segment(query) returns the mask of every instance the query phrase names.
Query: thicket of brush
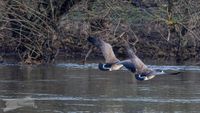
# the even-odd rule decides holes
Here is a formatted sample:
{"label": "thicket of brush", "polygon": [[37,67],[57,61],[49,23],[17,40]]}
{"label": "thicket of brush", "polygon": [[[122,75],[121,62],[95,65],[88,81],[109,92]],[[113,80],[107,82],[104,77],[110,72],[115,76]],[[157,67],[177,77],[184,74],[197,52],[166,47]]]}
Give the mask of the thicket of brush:
{"label": "thicket of brush", "polygon": [[[4,1],[0,1],[0,42],[1,52],[7,53],[8,52],[12,52],[16,53],[22,62],[31,64],[36,63],[49,63],[53,62],[60,51],[64,51],[67,56],[84,56],[87,52],[89,48],[86,40],[88,36],[99,36],[112,44],[117,55],[122,56],[125,54],[122,41],[123,38],[128,38],[132,46],[136,48],[137,54],[141,57],[166,58],[164,59],[173,58],[180,60],[186,60],[191,58],[200,59],[200,15],[200,0],[189,0],[185,1],[181,0],[169,0],[165,1],[161,0],[142,0],[141,2],[137,2],[126,0],[58,0],[6,0]],[[94,53],[98,54],[100,53],[96,52]]]}
{"label": "thicket of brush", "polygon": [[0,2],[1,7],[0,10],[0,41],[1,51],[6,52],[13,52],[17,53],[22,62],[30,64],[35,63],[49,63],[53,62],[61,47],[62,41],[62,37],[58,28],[58,24],[59,22],[60,16],[67,12],[72,5],[76,3],[76,1],[72,2],[73,1],[62,0],[56,1],[58,0],[6,0]]}

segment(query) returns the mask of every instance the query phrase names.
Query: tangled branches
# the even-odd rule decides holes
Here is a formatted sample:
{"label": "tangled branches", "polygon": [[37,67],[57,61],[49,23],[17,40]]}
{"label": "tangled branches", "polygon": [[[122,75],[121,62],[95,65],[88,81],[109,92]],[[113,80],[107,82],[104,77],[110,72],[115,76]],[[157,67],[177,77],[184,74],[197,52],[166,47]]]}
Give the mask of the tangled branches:
{"label": "tangled branches", "polygon": [[[3,47],[6,50],[11,49],[17,53],[22,62],[27,63],[49,63],[53,62],[60,49],[66,49],[71,56],[75,53],[84,54],[83,50],[88,50],[86,39],[87,35],[99,36],[111,43],[118,54],[122,53],[123,49],[121,49],[122,44],[121,40],[123,36],[130,37],[133,47],[137,43],[136,49],[139,49],[143,55],[146,51],[152,52],[146,55],[156,55],[153,53],[161,53],[161,56],[168,56],[170,51],[172,57],[176,56],[177,50],[179,55],[184,52],[178,52],[185,49],[183,47],[188,46],[188,54],[191,49],[189,47],[194,47],[193,51],[198,51],[199,39],[200,34],[199,29],[199,10],[200,5],[198,0],[187,0],[189,1],[176,0],[178,1],[170,0],[165,1],[161,0],[143,0],[139,4],[135,3],[131,4],[131,1],[127,0],[58,0],[36,0],[32,1],[20,0],[5,0],[0,2],[0,51]],[[132,0],[136,2],[141,0]],[[162,46],[163,50],[159,47]]]}
{"label": "tangled branches", "polygon": [[[59,30],[57,27],[56,23],[59,19],[59,14],[63,13],[62,9],[60,13],[59,11],[66,5],[65,1],[58,1],[62,4],[60,5],[57,4],[59,3],[53,0],[37,0],[26,2],[28,1],[22,0],[9,0],[7,1],[1,1],[2,8],[0,8],[0,15],[1,13],[0,22],[0,35],[2,42],[0,43],[4,46],[2,47],[7,47],[11,48],[16,51],[17,51],[19,57],[23,63],[32,64],[49,63],[53,62],[55,58],[58,53],[61,43],[60,37]],[[10,33],[10,35],[6,34],[5,34],[4,30]]]}

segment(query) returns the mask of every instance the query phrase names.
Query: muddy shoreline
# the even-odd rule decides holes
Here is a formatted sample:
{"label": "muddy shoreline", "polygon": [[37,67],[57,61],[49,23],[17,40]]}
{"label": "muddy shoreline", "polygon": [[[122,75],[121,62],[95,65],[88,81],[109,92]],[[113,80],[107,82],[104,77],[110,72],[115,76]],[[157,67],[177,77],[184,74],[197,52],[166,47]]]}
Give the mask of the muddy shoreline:
{"label": "muddy shoreline", "polygon": [[[62,63],[76,63],[80,64],[89,63],[97,63],[101,62],[102,63],[104,62],[104,58],[103,58],[102,54],[96,53],[97,52],[92,52],[87,59],[85,63],[84,60],[86,53],[74,53],[73,55],[69,55],[65,53],[67,52],[61,52],[55,59],[51,64]],[[164,58],[160,58],[144,56],[140,56],[141,54],[139,56],[145,63],[153,65],[161,64],[168,65],[187,65],[200,66],[200,62],[199,61],[200,59],[192,58],[179,62],[178,62],[176,58],[172,57]],[[21,65],[26,64],[20,61],[22,60],[18,57],[17,53],[3,53],[3,55],[0,51],[1,54],[0,59],[0,64],[23,64]],[[125,55],[121,56],[122,55],[115,55],[121,60],[123,60],[129,58]],[[42,63],[33,63],[35,64],[30,64],[33,65],[39,65]]]}

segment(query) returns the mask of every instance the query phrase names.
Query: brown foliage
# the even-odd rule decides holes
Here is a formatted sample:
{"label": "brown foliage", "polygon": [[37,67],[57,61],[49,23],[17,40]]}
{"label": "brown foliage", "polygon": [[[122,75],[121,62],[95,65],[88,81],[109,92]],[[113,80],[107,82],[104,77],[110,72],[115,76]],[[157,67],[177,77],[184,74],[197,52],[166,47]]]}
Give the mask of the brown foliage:
{"label": "brown foliage", "polygon": [[[61,35],[59,33],[59,29],[58,29],[56,24],[59,19],[59,14],[63,13],[63,9],[66,4],[66,8],[68,8],[68,4],[63,0],[60,1],[50,0],[51,1],[43,0],[28,1],[22,0],[9,0],[7,1],[1,1],[2,7],[0,12],[1,16],[1,21],[0,19],[1,27],[0,31],[1,39],[2,43],[0,43],[3,49],[6,49],[6,47],[10,47],[12,49],[9,51],[15,50],[18,54],[19,57],[23,63],[32,64],[45,63],[49,63],[53,62],[58,52],[61,47],[62,40],[60,39]],[[61,5],[57,4],[61,3]],[[70,7],[73,3],[69,6]]]}
{"label": "brown foliage", "polygon": [[[122,38],[129,38],[132,46],[136,48],[139,55],[144,57],[165,58],[175,57],[178,59],[188,59],[192,57],[200,57],[199,52],[200,48],[199,39],[200,35],[199,10],[200,9],[199,0],[190,0],[186,1],[178,0],[179,1],[169,0],[165,1],[161,0],[144,0],[138,5],[134,5],[128,0],[69,0],[36,0],[32,1],[18,0],[9,0],[5,1],[0,1],[0,45],[3,50],[15,51],[23,63],[48,63],[53,62],[60,50],[64,50],[68,57],[78,53],[79,55],[84,56],[89,48],[86,39],[89,35],[101,37],[113,45],[115,53],[119,56],[123,56],[125,55]],[[180,55],[184,54],[183,57]],[[96,52],[97,54],[101,52]]]}

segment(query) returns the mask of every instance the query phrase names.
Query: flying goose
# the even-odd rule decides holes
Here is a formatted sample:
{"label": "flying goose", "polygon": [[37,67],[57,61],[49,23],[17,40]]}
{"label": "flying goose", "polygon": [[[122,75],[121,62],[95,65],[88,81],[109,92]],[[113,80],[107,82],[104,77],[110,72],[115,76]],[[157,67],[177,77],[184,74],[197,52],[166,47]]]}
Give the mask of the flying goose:
{"label": "flying goose", "polygon": [[[122,67],[124,66],[125,67],[133,73],[135,74],[135,78],[138,80],[142,81],[145,80],[149,80],[153,78],[157,75],[163,75],[168,74],[161,70],[153,70],[149,68],[140,60],[129,46],[130,45],[126,42],[125,46],[129,57],[129,59],[120,61],[115,55],[113,51],[112,46],[108,43],[104,41],[98,37],[93,37],[89,36],[87,40],[93,45],[100,49],[105,59],[105,64],[99,63],[99,69],[103,71],[109,71],[118,70]],[[167,73],[170,74],[179,74],[177,73]]]}

